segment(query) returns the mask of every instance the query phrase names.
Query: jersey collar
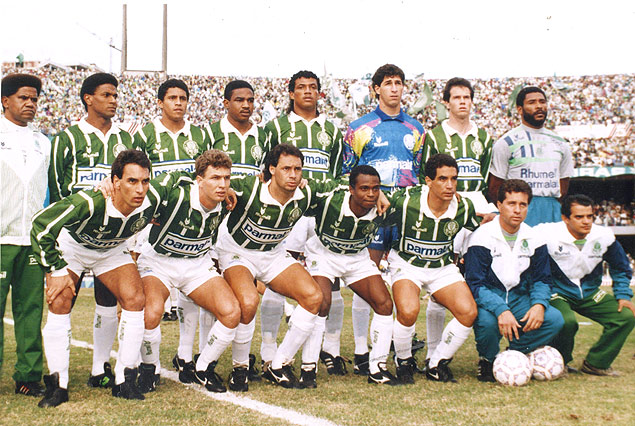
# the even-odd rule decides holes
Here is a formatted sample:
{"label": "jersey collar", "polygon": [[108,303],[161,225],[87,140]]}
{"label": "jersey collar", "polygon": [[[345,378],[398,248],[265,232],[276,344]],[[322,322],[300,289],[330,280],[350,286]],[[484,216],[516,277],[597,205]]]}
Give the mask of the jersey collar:
{"label": "jersey collar", "polygon": [[288,114],[288,117],[289,121],[293,123],[301,121],[305,123],[309,128],[314,124],[312,123],[318,122],[322,128],[323,127],[324,127],[326,119],[326,118],[325,114],[321,114],[317,116],[317,117],[310,121],[308,121],[301,117],[293,111]]}
{"label": "jersey collar", "polygon": [[121,130],[117,124],[111,121],[111,126],[107,133],[105,134],[100,130],[95,127],[86,121],[86,117],[83,117],[78,123],[78,127],[86,134],[90,134],[94,133],[103,140],[107,141],[112,134],[118,134]]}
{"label": "jersey collar", "polygon": [[[284,207],[280,202],[273,198],[269,190],[269,186],[271,182],[271,180],[270,180],[262,185],[260,193],[260,201],[266,204],[271,204],[279,206]],[[303,199],[305,196],[303,192],[297,187],[293,196],[285,205],[289,204],[290,202]]]}
{"label": "jersey collar", "polygon": [[150,202],[146,196],[143,201],[141,206],[137,208],[127,216],[120,212],[114,205],[112,201],[112,197],[108,197],[106,200],[106,214],[110,217],[124,219],[134,216],[136,214],[145,210],[151,206]]}
{"label": "jersey collar", "polygon": [[[458,130],[449,125],[448,120],[444,120],[441,124],[442,127],[446,134],[450,136],[457,134],[460,136],[464,135],[459,134]],[[478,129],[475,123],[471,120],[470,121],[470,125],[471,125],[470,129],[464,136],[471,135],[473,135],[476,139],[478,136]]]}
{"label": "jersey collar", "polygon": [[165,127],[158,116],[151,121],[154,125],[156,130],[160,133],[164,133],[165,132],[169,134],[175,136],[179,136],[177,135],[182,134],[189,138],[190,136],[190,122],[186,119],[184,126],[178,131],[174,133]]}
{"label": "jersey collar", "polygon": [[350,207],[350,199],[351,195],[349,191],[344,195],[344,199],[342,205],[342,212],[344,216],[348,216],[352,217],[356,220],[373,220],[377,215],[377,207],[375,206],[369,210],[366,214],[361,217],[357,217]]}
{"label": "jersey collar", "polygon": [[218,203],[214,209],[210,210],[206,210],[200,202],[200,191],[198,183],[195,181],[190,187],[190,206],[191,208],[200,212],[204,218],[208,217],[212,213],[221,211],[221,202]]}
{"label": "jersey collar", "polygon": [[234,127],[228,119],[226,114],[220,121],[220,128],[223,133],[234,133],[242,138],[250,135],[255,137],[257,140],[258,136],[258,130],[256,125],[252,121],[252,125],[247,132],[243,134]]}
{"label": "jersey collar", "polygon": [[385,121],[396,120],[401,122],[405,122],[405,118],[406,116],[405,112],[401,108],[399,114],[394,118],[390,116],[381,110],[379,106],[375,109],[375,113],[380,117],[381,121]]}
{"label": "jersey collar", "polygon": [[458,210],[458,202],[455,195],[450,203],[447,210],[440,217],[436,217],[431,210],[428,204],[427,198],[428,198],[429,189],[426,185],[422,185],[421,192],[421,206],[425,215],[430,218],[435,220],[448,219],[454,219]]}

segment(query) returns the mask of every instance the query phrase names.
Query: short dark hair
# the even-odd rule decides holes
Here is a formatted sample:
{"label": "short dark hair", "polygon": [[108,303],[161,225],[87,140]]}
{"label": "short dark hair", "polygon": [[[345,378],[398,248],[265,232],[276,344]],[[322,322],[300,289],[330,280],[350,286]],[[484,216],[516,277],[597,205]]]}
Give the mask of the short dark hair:
{"label": "short dark hair", "polygon": [[516,105],[521,107],[524,105],[524,101],[527,95],[531,93],[540,93],[545,97],[545,101],[547,98],[545,92],[540,88],[536,86],[526,86],[519,91],[516,97]]}
{"label": "short dark hair", "polygon": [[562,213],[565,217],[569,218],[571,214],[571,208],[573,204],[577,204],[583,206],[593,206],[594,204],[593,200],[589,196],[582,194],[574,194],[567,196],[564,200],[562,204]]}
{"label": "short dark hair", "polygon": [[350,173],[349,178],[349,185],[354,188],[356,186],[358,175],[368,175],[377,177],[381,183],[381,178],[379,174],[375,168],[369,165],[360,165],[353,168]]}
{"label": "short dark hair", "polygon": [[159,86],[157,97],[159,100],[163,101],[167,92],[171,88],[179,88],[185,91],[187,100],[189,100],[189,90],[186,83],[182,80],[178,79],[168,79]]}
{"label": "short dark hair", "polygon": [[226,168],[230,170],[232,166],[232,162],[228,155],[224,152],[216,149],[212,149],[204,152],[196,159],[195,164],[195,171],[197,176],[204,176],[205,172],[209,166],[216,168]]}
{"label": "short dark hair", "polygon": [[35,88],[38,96],[41,92],[42,82],[38,77],[28,74],[10,74],[1,79],[1,97],[8,97],[14,95],[21,87],[28,87]]}
{"label": "short dark hair", "polygon": [[142,151],[135,149],[127,149],[118,154],[111,167],[111,181],[115,176],[122,180],[124,168],[127,164],[136,164],[151,171],[151,163],[146,154]]}
{"label": "short dark hair", "polygon": [[449,103],[450,97],[451,88],[456,87],[464,87],[469,89],[472,101],[474,97],[474,90],[470,82],[466,79],[458,77],[454,77],[447,81],[443,91],[443,100]]}
{"label": "short dark hair", "polygon": [[425,164],[425,176],[433,180],[436,178],[437,169],[444,166],[451,167],[456,169],[458,174],[458,165],[455,159],[449,155],[445,154],[437,154],[432,156],[431,156]]}
{"label": "short dark hair", "polygon": [[263,172],[263,176],[266,181],[270,180],[272,176],[269,170],[269,166],[277,166],[279,159],[281,155],[289,155],[294,156],[300,158],[302,165],[304,164],[304,157],[302,153],[296,146],[289,144],[284,143],[275,146],[267,155],[265,160],[265,164]]}
{"label": "short dark hair", "polygon": [[498,190],[497,201],[502,203],[505,200],[508,193],[525,193],[528,197],[528,203],[530,203],[533,196],[532,191],[530,185],[526,181],[518,179],[510,179],[503,181]]}
{"label": "short dark hair", "polygon": [[224,93],[224,99],[231,100],[231,98],[233,91],[238,89],[245,88],[250,89],[253,93],[254,90],[250,83],[244,80],[233,80],[225,86]]}
{"label": "short dark hair", "polygon": [[381,86],[381,84],[384,80],[385,77],[397,76],[401,79],[402,83],[405,83],[405,75],[402,69],[397,66],[393,64],[385,64],[378,68],[372,77],[373,86]]}
{"label": "short dark hair", "polygon": [[[295,90],[296,80],[300,78],[315,79],[317,83],[317,88],[319,93],[321,90],[321,85],[320,81],[318,77],[315,73],[306,70],[302,70],[294,74],[291,78],[289,82],[288,89],[289,92],[294,92]],[[294,101],[290,100],[289,108],[288,106],[287,111],[287,115],[294,110]]]}
{"label": "short dark hair", "polygon": [[111,84],[116,88],[118,85],[118,80],[112,74],[104,73],[95,73],[84,80],[81,87],[80,92],[80,99],[86,110],[87,110],[87,105],[84,99],[84,95],[88,94],[93,95],[99,86],[105,84]]}

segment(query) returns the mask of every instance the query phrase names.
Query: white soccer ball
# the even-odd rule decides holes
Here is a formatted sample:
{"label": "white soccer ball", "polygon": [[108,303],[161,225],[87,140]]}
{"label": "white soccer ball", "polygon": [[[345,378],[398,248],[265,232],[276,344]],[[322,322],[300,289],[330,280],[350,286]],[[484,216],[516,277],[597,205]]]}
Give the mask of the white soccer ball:
{"label": "white soccer ball", "polygon": [[557,379],[563,375],[565,370],[565,367],[563,359],[559,351],[552,347],[548,346],[544,346],[535,350],[528,355],[532,371],[533,378],[541,381]]}
{"label": "white soccer ball", "polygon": [[495,359],[493,366],[493,373],[496,380],[503,385],[516,386],[521,386],[525,385],[531,380],[532,372],[528,357],[519,351],[508,350],[499,354]]}

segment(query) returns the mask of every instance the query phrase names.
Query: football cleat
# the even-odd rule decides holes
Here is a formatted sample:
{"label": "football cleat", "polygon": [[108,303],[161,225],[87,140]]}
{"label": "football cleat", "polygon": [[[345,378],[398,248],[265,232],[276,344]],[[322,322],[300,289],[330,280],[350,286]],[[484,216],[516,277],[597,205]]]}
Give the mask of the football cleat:
{"label": "football cleat", "polygon": [[38,406],[42,408],[49,407],[55,407],[69,400],[67,389],[60,388],[59,383],[59,373],[56,372],[50,375],[44,375],[43,380],[46,387],[43,399],[39,401]]}
{"label": "football cleat", "polygon": [[172,364],[177,372],[178,372],[182,371],[185,364],[185,363],[184,359],[180,358],[177,353],[175,355],[172,360]]}
{"label": "football cleat", "polygon": [[160,379],[160,375],[155,373],[157,367],[153,364],[145,363],[141,363],[139,367],[138,387],[141,393],[145,394],[146,393],[155,391],[156,387],[159,383]]}
{"label": "football cleat", "polygon": [[335,357],[332,355],[324,351],[320,351],[320,360],[323,362],[327,369],[327,373],[330,375],[336,375],[343,376],[347,374],[346,361],[343,357],[339,356]]}
{"label": "football cleat", "polygon": [[253,354],[249,354],[249,361],[248,380],[251,382],[257,382],[262,380],[262,378],[256,366],[256,356]]}
{"label": "football cleat", "polygon": [[139,389],[137,384],[138,368],[124,368],[124,382],[119,385],[115,384],[112,389],[112,395],[115,397],[123,398],[131,400],[133,399],[140,400],[146,399]]}
{"label": "football cleat", "polygon": [[391,374],[386,368],[385,363],[379,363],[379,372],[373,374],[369,374],[368,379],[368,383],[373,384],[384,384],[392,386],[396,386],[402,384],[401,381]]}
{"label": "football cleat", "polygon": [[411,357],[406,359],[396,359],[396,372],[397,377],[402,384],[414,384],[414,375],[416,364],[414,357]]}
{"label": "football cleat", "polygon": [[316,376],[317,374],[317,363],[312,363],[310,364],[303,364],[301,368],[301,372],[300,377],[298,381],[298,388],[304,389],[311,388],[317,388]]}
{"label": "football cleat", "polygon": [[279,369],[274,369],[269,366],[264,370],[263,374],[263,378],[270,381],[275,384],[281,386],[285,388],[293,388],[297,387],[297,380],[293,372],[291,364],[288,364]]}
{"label": "football cleat", "polygon": [[210,363],[205,371],[196,371],[194,377],[195,378],[194,382],[203,385],[208,391],[217,393],[221,393],[226,392],[226,388],[223,384],[221,377],[215,372],[215,368],[217,364],[217,360]]}
{"label": "football cleat", "polygon": [[89,387],[98,388],[110,388],[114,385],[115,379],[110,363],[106,362],[104,364],[104,373],[94,376],[90,376],[87,383]]}
{"label": "football cleat", "polygon": [[182,371],[179,372],[179,382],[186,384],[193,383],[197,383],[195,377],[195,365],[193,361],[191,361],[184,364]]}
{"label": "football cleat", "polygon": [[244,392],[248,391],[248,380],[249,373],[246,367],[241,366],[239,367],[235,367],[230,374],[228,380],[228,386],[230,390],[240,392]]}
{"label": "football cleat", "polygon": [[493,372],[493,363],[484,358],[479,359],[477,379],[482,382],[496,382]]}
{"label": "football cleat", "polygon": [[361,355],[355,354],[354,357],[354,365],[353,370],[354,374],[359,375],[369,375],[369,352]]}
{"label": "football cleat", "polygon": [[39,382],[28,382],[16,381],[15,394],[21,394],[29,396],[33,396],[37,397],[42,396],[45,394],[44,388],[42,386]]}
{"label": "football cleat", "polygon": [[450,382],[454,383],[458,382],[454,378],[452,373],[448,365],[452,360],[452,358],[448,359],[441,359],[436,367],[429,367],[426,372],[426,378],[429,380],[443,382]]}
{"label": "football cleat", "polygon": [[609,367],[605,369],[598,368],[591,365],[585,360],[584,360],[582,365],[580,371],[586,374],[599,376],[618,377],[620,376],[620,373],[616,371]]}

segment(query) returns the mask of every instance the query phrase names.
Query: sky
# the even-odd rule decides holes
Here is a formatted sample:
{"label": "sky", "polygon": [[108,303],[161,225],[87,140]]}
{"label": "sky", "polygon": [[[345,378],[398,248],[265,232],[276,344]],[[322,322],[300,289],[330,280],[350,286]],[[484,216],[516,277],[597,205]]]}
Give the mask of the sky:
{"label": "sky", "polygon": [[[189,74],[286,77],[301,69],[309,69],[322,76],[325,71],[337,77],[359,78],[386,63],[395,63],[404,69],[407,78],[422,74],[429,78],[449,78],[455,76],[474,78],[550,76],[635,73],[635,1],[540,0],[528,1],[476,0],[432,1],[420,0],[326,0],[306,2],[297,0],[189,1],[140,1],[128,1],[128,69],[157,70],[161,69],[162,3],[168,3],[168,74]],[[49,60],[63,64],[95,64],[104,70],[119,73],[121,60],[120,50],[122,38],[122,1],[52,1],[44,2],[0,0],[3,32],[0,38],[0,60],[11,61],[21,52],[27,60]]]}

